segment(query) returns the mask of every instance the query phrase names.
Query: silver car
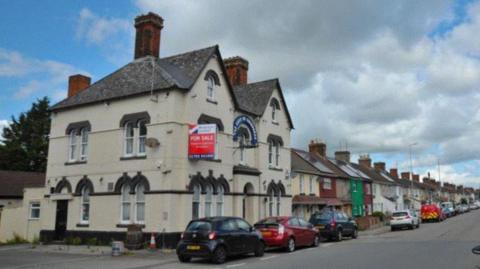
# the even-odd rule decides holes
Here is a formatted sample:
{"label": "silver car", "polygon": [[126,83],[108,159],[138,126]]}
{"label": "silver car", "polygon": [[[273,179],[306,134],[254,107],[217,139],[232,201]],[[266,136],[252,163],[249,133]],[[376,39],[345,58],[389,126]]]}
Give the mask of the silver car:
{"label": "silver car", "polygon": [[399,210],[394,212],[393,211],[390,222],[391,230],[393,231],[397,229],[406,228],[412,229],[417,228],[419,228],[420,224],[420,219],[419,221],[418,215],[415,211],[411,212],[410,210]]}

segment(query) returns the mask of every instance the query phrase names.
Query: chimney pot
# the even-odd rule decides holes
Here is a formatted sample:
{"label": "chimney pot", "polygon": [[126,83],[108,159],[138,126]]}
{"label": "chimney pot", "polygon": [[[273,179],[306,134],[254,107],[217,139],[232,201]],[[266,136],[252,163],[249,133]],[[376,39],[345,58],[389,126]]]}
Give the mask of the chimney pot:
{"label": "chimney pot", "polygon": [[76,74],[69,77],[68,86],[68,97],[74,96],[75,95],[79,92],[89,87],[91,82],[91,78],[80,74]]}
{"label": "chimney pot", "polygon": [[349,164],[350,160],[350,152],[348,151],[336,151],[335,154],[335,159],[338,160],[346,162],[348,162]]}
{"label": "chimney pot", "polygon": [[227,58],[223,60],[226,69],[227,75],[232,86],[237,86],[246,85],[248,81],[248,61],[245,59],[239,56],[234,56],[236,57]]}
{"label": "chimney pot", "polygon": [[135,59],[136,59],[150,55],[150,56],[159,57],[160,43],[161,31],[163,27],[163,18],[156,14],[151,12],[147,13],[149,14],[137,16],[135,19],[136,36],[135,43]]}
{"label": "chimney pot", "polygon": [[393,178],[397,179],[399,178],[398,175],[398,169],[396,168],[391,168],[390,170],[390,174]]}
{"label": "chimney pot", "polygon": [[359,165],[369,168],[371,168],[371,161],[372,161],[368,154],[364,154],[366,155],[361,155],[358,160]]}
{"label": "chimney pot", "polygon": [[314,141],[312,140],[310,144],[309,145],[309,152],[312,153],[320,155],[318,156],[326,157],[326,144],[322,142]]}

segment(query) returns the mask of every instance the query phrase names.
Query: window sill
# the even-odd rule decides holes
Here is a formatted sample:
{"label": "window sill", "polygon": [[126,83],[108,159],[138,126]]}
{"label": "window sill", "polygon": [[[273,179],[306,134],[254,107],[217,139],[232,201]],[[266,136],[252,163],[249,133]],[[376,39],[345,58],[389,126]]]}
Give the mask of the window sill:
{"label": "window sill", "polygon": [[278,168],[273,166],[269,166],[269,170],[277,171],[281,171],[280,172],[284,170],[282,168]]}
{"label": "window sill", "polygon": [[217,105],[218,103],[218,102],[212,99],[207,98],[206,101],[213,104]]}
{"label": "window sill", "polygon": [[137,225],[141,227],[141,228],[145,228],[145,224],[131,223],[120,223],[115,226],[118,228],[128,228],[128,226],[133,225]]}
{"label": "window sill", "polygon": [[85,227],[83,228],[89,227],[89,224],[87,223],[78,223],[77,222],[76,227]]}
{"label": "window sill", "polygon": [[148,157],[145,155],[141,155],[137,156],[132,156],[124,157],[120,157],[120,161],[133,160],[140,160],[145,159]]}
{"label": "window sill", "polygon": [[36,221],[40,220],[40,218],[28,218],[28,221]]}
{"label": "window sill", "polygon": [[83,161],[71,161],[65,162],[64,166],[65,165],[67,166],[70,165],[76,165],[85,164],[88,162],[85,160]]}
{"label": "window sill", "polygon": [[222,159],[201,159],[199,160],[210,162],[214,162],[221,163],[222,161]]}

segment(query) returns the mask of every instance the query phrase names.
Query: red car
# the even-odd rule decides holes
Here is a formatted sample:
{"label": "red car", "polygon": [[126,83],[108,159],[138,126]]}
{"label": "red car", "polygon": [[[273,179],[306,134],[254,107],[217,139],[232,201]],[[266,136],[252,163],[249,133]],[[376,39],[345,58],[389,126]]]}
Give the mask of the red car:
{"label": "red car", "polygon": [[298,246],[313,246],[315,247],[319,245],[319,232],[313,225],[301,218],[293,217],[270,217],[257,222],[254,226],[257,230],[261,232],[263,239],[268,247],[280,247],[284,248],[289,252],[293,252]]}

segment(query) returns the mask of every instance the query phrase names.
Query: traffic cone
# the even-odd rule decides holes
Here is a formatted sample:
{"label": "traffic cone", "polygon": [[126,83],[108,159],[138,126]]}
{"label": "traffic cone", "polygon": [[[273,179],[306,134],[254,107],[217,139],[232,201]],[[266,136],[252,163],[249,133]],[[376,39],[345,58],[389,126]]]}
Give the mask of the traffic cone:
{"label": "traffic cone", "polygon": [[151,233],[151,237],[149,247],[149,249],[153,251],[154,250],[156,250],[156,243],[154,233]]}

